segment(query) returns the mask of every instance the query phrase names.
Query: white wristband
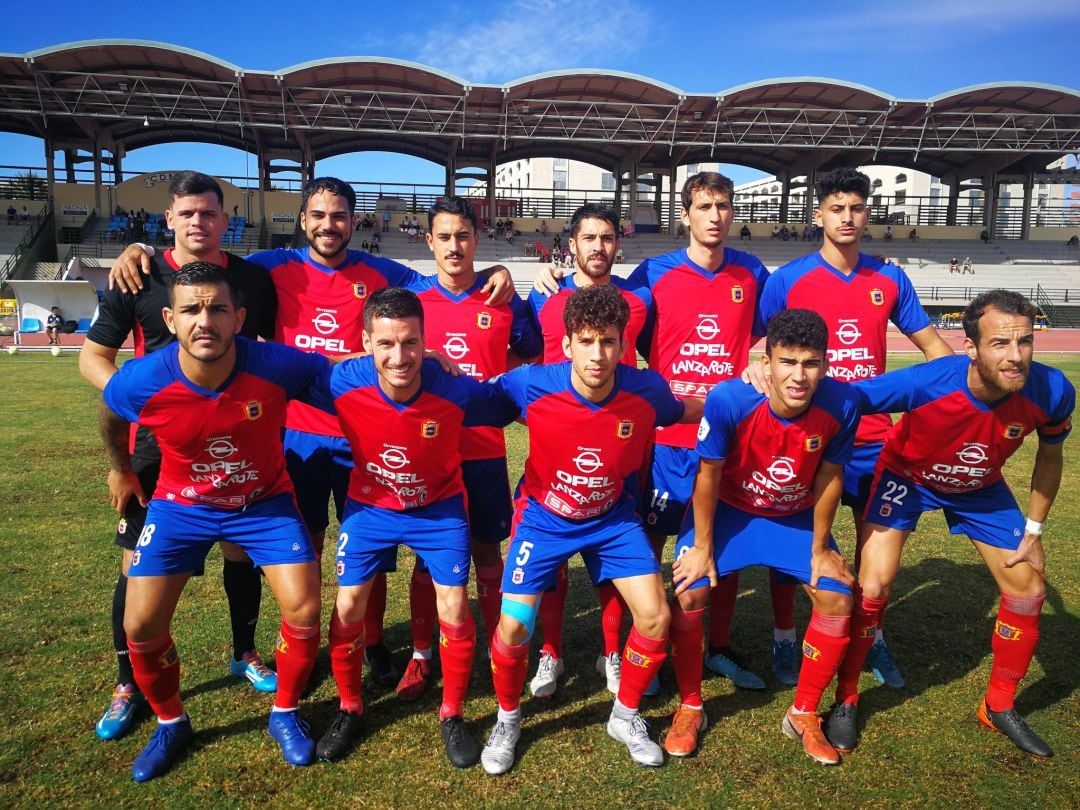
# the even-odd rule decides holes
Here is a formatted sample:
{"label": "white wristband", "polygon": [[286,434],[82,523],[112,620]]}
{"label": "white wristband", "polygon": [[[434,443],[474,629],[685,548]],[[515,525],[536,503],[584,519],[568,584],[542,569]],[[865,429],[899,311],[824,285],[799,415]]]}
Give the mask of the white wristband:
{"label": "white wristband", "polygon": [[1044,528],[1044,524],[1040,522],[1037,522],[1030,518],[1027,518],[1025,528],[1025,533],[1041,537]]}

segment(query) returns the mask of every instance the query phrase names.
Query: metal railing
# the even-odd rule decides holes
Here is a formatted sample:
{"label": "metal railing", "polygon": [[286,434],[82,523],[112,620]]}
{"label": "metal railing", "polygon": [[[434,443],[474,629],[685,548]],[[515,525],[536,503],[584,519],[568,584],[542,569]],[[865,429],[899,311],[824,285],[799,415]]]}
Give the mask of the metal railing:
{"label": "metal railing", "polygon": [[[1059,304],[1066,304],[1080,305],[1080,288],[1045,288],[1038,284],[1033,287],[1023,288],[1012,287],[1008,288],[1023,295],[1041,306]],[[998,287],[934,286],[916,286],[915,291],[921,301],[952,301],[961,300],[968,301],[980,294]]]}
{"label": "metal railing", "polygon": [[9,277],[17,270],[24,258],[26,253],[36,240],[46,226],[52,227],[53,221],[53,208],[47,200],[45,204],[32,221],[28,229],[16,247],[14,252],[0,268],[0,286],[6,283]]}

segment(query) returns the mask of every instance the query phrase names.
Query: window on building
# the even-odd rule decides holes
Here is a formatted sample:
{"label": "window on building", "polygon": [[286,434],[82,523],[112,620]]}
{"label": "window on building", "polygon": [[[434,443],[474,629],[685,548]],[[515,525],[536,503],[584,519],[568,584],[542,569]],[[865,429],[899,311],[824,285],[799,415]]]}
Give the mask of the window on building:
{"label": "window on building", "polygon": [[553,170],[553,188],[559,190],[567,190],[567,170],[565,169],[557,169]]}
{"label": "window on building", "polygon": [[553,165],[555,169],[567,169],[567,159],[563,158],[555,158],[553,161]]}
{"label": "window on building", "polygon": [[897,205],[903,205],[906,201],[906,191],[902,190],[896,190],[894,197],[894,203]]}
{"label": "window on building", "polygon": [[901,173],[895,176],[895,184],[902,184],[907,182],[907,176],[905,173]]}
{"label": "window on building", "polygon": [[696,163],[691,164],[687,164],[686,171],[688,176],[693,175],[699,173],[700,169],[700,164]]}
{"label": "window on building", "polygon": [[930,181],[932,185],[939,185],[941,181],[939,177],[935,176],[931,176]]}
{"label": "window on building", "polygon": [[872,189],[876,190],[882,187],[882,179],[874,179],[871,185]]}
{"label": "window on building", "polygon": [[601,176],[601,191],[611,191],[615,190],[615,178],[613,173],[609,172],[603,172]]}
{"label": "window on building", "polygon": [[872,207],[879,207],[881,204],[882,197],[880,194],[872,195],[871,202]]}

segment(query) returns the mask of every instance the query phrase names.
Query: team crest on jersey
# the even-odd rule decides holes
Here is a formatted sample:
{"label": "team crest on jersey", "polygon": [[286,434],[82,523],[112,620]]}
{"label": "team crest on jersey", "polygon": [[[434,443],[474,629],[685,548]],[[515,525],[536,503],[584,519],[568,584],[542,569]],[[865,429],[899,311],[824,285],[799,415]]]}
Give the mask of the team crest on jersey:
{"label": "team crest on jersey", "polygon": [[627,662],[643,668],[647,667],[651,664],[653,659],[635,650],[628,645],[625,647],[624,658]]}
{"label": "team crest on jersey", "polygon": [[1010,423],[1004,429],[1003,434],[1006,439],[1014,440],[1019,439],[1023,436],[1024,424]]}
{"label": "team crest on jersey", "polygon": [[804,657],[812,661],[816,662],[820,659],[821,651],[817,648],[805,641],[803,641],[802,650]]}
{"label": "team crest on jersey", "polygon": [[879,515],[883,517],[890,517],[892,509],[892,505],[888,503],[883,503],[879,509]]}
{"label": "team crest on jersey", "polygon": [[132,553],[132,557],[131,566],[137,566],[141,559],[141,550],[137,549]]}
{"label": "team crest on jersey", "polygon": [[514,585],[518,585],[522,584],[524,580],[524,572],[522,568],[518,567],[513,570],[511,578]]}
{"label": "team crest on jersey", "polygon": [[250,421],[258,419],[263,415],[263,406],[261,401],[253,400],[244,404],[243,406],[245,417]]}
{"label": "team crest on jersey", "polygon": [[427,439],[432,439],[437,437],[439,433],[439,422],[434,420],[425,420],[421,426],[421,437]]}
{"label": "team crest on jersey", "polygon": [[357,282],[352,285],[354,297],[358,299],[365,299],[368,294],[367,284],[362,282]]}
{"label": "team crest on jersey", "polygon": [[633,434],[634,424],[632,420],[623,420],[618,423],[617,428],[617,437],[621,439],[629,439]]}
{"label": "team crest on jersey", "polygon": [[816,452],[821,449],[822,441],[822,437],[819,433],[809,436],[805,439],[805,446],[806,452]]}
{"label": "team crest on jersey", "polygon": [[492,317],[490,313],[486,312],[480,312],[477,316],[477,326],[481,329],[488,329],[491,327]]}
{"label": "team crest on jersey", "polygon": [[872,304],[876,306],[882,306],[885,302],[885,296],[883,291],[878,288],[870,289],[869,295]]}
{"label": "team crest on jersey", "polygon": [[731,299],[733,303],[739,304],[744,301],[744,291],[742,285],[733,285],[731,289]]}
{"label": "team crest on jersey", "polygon": [[126,519],[122,518],[119,522],[117,528],[117,533],[122,535],[126,533],[127,529],[127,525]]}
{"label": "team crest on jersey", "polygon": [[339,577],[344,575],[345,571],[345,563],[342,559],[336,562],[336,573]]}
{"label": "team crest on jersey", "polygon": [[1006,640],[1015,641],[1019,640],[1024,632],[1019,628],[1002,622],[998,619],[995,623],[995,634],[1000,637]]}

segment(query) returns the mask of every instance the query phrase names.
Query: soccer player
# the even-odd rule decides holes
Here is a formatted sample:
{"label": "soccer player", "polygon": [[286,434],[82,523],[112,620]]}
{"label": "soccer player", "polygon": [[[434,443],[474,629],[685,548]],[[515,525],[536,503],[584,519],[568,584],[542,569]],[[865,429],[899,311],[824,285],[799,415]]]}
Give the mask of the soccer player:
{"label": "soccer player", "polygon": [[[300,223],[309,244],[307,248],[269,250],[246,257],[269,271],[280,304],[273,338],[287,345],[332,357],[360,351],[364,305],[371,294],[389,285],[423,289],[430,283],[425,277],[394,261],[347,248],[355,229],[355,192],[349,184],[334,177],[321,177],[306,183],[301,200]],[[288,471],[296,486],[297,500],[317,553],[321,558],[331,497],[340,521],[353,462],[346,439],[336,417],[300,402],[290,403],[285,442]],[[377,577],[369,602],[366,654],[377,682],[388,687],[398,683],[399,674],[382,639],[386,594],[385,575]],[[138,263],[146,267],[145,246],[134,246],[126,251],[109,277],[123,287],[140,284]],[[506,268],[496,268],[484,289],[492,305],[503,303],[514,291]]]}
{"label": "soccer player", "polygon": [[[169,304],[169,286],[178,267],[193,261],[208,261],[223,266],[239,290],[241,304],[247,313],[240,333],[249,338],[272,338],[277,299],[272,283],[263,270],[220,248],[220,237],[227,225],[221,187],[213,177],[185,170],[174,175],[169,183],[169,206],[165,212],[166,221],[175,234],[173,248],[152,259],[144,293],[137,295],[112,289],[105,293],[79,357],[80,373],[100,391],[117,369],[116,356],[130,333],[134,335],[136,357],[174,343],[177,337],[167,328],[162,312]],[[132,672],[123,625],[128,569],[145,521],[145,506],[136,499],[129,499],[116,531],[115,543],[123,549],[121,571],[114,589],[111,620],[118,667],[116,686],[107,709],[94,728],[102,739],[116,739],[128,731],[142,699]],[[261,576],[241,549],[229,543],[222,543],[224,586],[229,606],[233,639],[232,674],[250,681],[256,690],[274,692],[277,682],[276,673],[264,664],[256,649],[255,636],[261,598]],[[145,493],[154,491],[160,470],[160,452],[152,433],[140,426],[132,444],[132,464]]]}
{"label": "soccer player", "polygon": [[[868,177],[852,168],[841,167],[818,178],[815,187],[818,204],[814,211],[815,224],[823,229],[822,249],[782,266],[767,279],[761,301],[761,316],[765,322],[787,308],[810,308],[824,316],[830,335],[828,374],[844,383],[876,377],[885,372],[887,333],[890,320],[915,344],[928,360],[953,355],[953,351],[937,333],[924,310],[906,273],[901,268],[860,252],[860,239],[870,219]],[[854,454],[845,469],[843,503],[851,508],[858,536],[875,464],[892,420],[885,414],[863,416],[856,436]],[[793,684],[798,678],[798,662],[792,598],[777,612],[777,624],[774,630],[774,674],[783,683]],[[904,686],[903,679],[879,631],[869,656],[875,678],[894,689]],[[856,549],[856,570],[860,558]]]}
{"label": "soccer player", "polygon": [[607,727],[609,735],[626,745],[634,761],[651,767],[663,764],[663,751],[650,737],[638,709],[642,695],[665,658],[669,619],[659,567],[634,507],[638,496],[634,481],[642,465],[654,426],[699,420],[701,400],[677,400],[657,373],[639,370],[620,362],[625,350],[623,334],[631,313],[624,297],[612,285],[587,286],[570,295],[564,313],[564,351],[569,363],[518,368],[488,383],[513,401],[529,426],[529,453],[514,515],[513,529],[502,586],[503,596],[500,623],[491,643],[491,668],[498,707],[497,720],[480,757],[486,772],[501,775],[512,768],[521,731],[520,698],[525,679],[529,645],[538,603],[564,562],[575,553],[581,553],[594,584],[610,579],[626,601],[634,623],[624,650],[620,686]]}
{"label": "soccer player", "polygon": [[[543,363],[564,363],[563,341],[566,335],[563,315],[567,302],[574,291],[589,286],[610,284],[619,289],[630,309],[630,317],[624,332],[624,353],[621,361],[637,368],[636,342],[643,329],[653,298],[647,288],[635,286],[610,272],[620,245],[618,216],[612,209],[596,204],[587,204],[577,209],[571,217],[569,243],[575,261],[575,273],[556,279],[560,291],[550,296],[535,289],[531,292],[528,303],[543,336],[544,348]],[[559,679],[565,672],[562,649],[562,632],[568,583],[568,571],[565,565],[558,570],[555,589],[540,602],[539,617],[543,640],[537,671],[529,686],[533,697],[550,697],[554,695]],[[615,587],[608,581],[599,586],[603,651],[596,664],[597,673],[605,678],[608,691],[618,694],[621,666],[620,633],[626,609]]]}
{"label": "soccer player", "polygon": [[[991,643],[993,655],[989,686],[977,716],[984,725],[1006,735],[1020,749],[1042,759],[1052,757],[1052,751],[1013,706],[1018,683],[1026,673],[1039,636],[1039,616],[1045,596],[1045,562],[1041,534],[1061,481],[1064,441],[1070,431],[1076,391],[1060,371],[1032,361],[1036,308],[1017,292],[994,290],[978,295],[964,311],[965,353],[897,371],[856,385],[864,413],[905,412],[886,439],[878,461],[864,517],[864,542],[858,575],[861,594],[851,625],[851,642],[838,675],[837,704],[825,729],[830,741],[841,752],[857,746],[858,676],[899,567],[903,545],[923,513],[941,509],[953,534],[967,534],[1000,588],[1000,604]],[[1002,476],[1002,466],[1033,430],[1039,437],[1025,519]]]}
{"label": "soccer player", "polygon": [[402,543],[424,559],[434,584],[441,635],[443,698],[439,712],[440,726],[448,758],[455,767],[467,768],[479,760],[479,747],[464,725],[463,708],[475,647],[475,625],[467,603],[470,549],[469,532],[463,494],[460,445],[464,428],[480,425],[505,426],[517,416],[516,409],[489,388],[466,376],[452,377],[433,360],[424,360],[424,310],[415,293],[399,288],[386,288],[372,295],[364,311],[363,347],[372,356],[347,361],[336,367],[331,379],[332,396],[357,463],[349,481],[348,498],[335,555],[339,589],[329,632],[330,662],[341,700],[339,716],[317,745],[318,757],[331,761],[345,755],[359,733],[363,709],[361,686],[366,609],[376,573],[388,569]]}
{"label": "soccer player", "polygon": [[187,580],[200,568],[210,547],[221,538],[239,545],[261,567],[281,607],[282,619],[277,654],[279,683],[268,727],[290,765],[306,765],[313,761],[315,745],[297,714],[298,701],[310,674],[319,642],[320,589],[318,564],[294,501],[281,443],[286,400],[302,394],[330,369],[325,357],[238,337],[245,314],[230,273],[213,263],[197,262],[182,266],[174,276],[164,320],[178,342],[125,364],[106,384],[98,416],[109,459],[109,487],[112,504],[122,515],[128,500],[147,501],[127,447],[129,427],[136,423],[152,432],[161,450],[161,471],[130,566],[124,621],[135,679],[159,720],[158,729],[131,768],[136,782],[159,777],[193,740],[192,726],[180,700],[180,661],[170,633],[171,618]]}
{"label": "soccer player", "polygon": [[701,695],[703,626],[702,615],[707,599],[705,586],[730,573],[752,565],[763,565],[799,580],[814,606],[805,639],[795,698],[782,723],[783,732],[802,741],[806,754],[822,764],[839,764],[840,757],[821,732],[821,719],[816,712],[822,694],[835,674],[847,646],[853,580],[830,532],[841,495],[843,466],[850,458],[859,413],[857,396],[848,387],[826,376],[828,331],[823,317],[807,309],[784,310],[769,321],[762,369],[771,384],[767,396],[738,381],[722,382],[707,395],[696,450],[700,462],[694,484],[692,510],[688,510],[678,539],[672,577],[676,598],[672,608],[672,649],[681,700],[664,745],[672,756],[688,756],[696,750],[700,732],[708,726]]}
{"label": "soccer player", "polygon": [[[522,300],[514,295],[507,304],[495,307],[486,304],[482,290],[484,280],[474,269],[478,225],[475,212],[467,199],[455,196],[438,200],[428,211],[427,243],[436,258],[437,274],[429,288],[418,294],[424,310],[424,339],[475,379],[483,380],[505,372],[511,362],[515,365],[540,355],[542,343]],[[512,510],[503,431],[494,427],[471,427],[463,432],[461,469],[466,494],[472,557],[476,573],[477,592],[488,640],[498,621],[503,562],[500,545],[509,533]],[[431,576],[418,558],[413,571],[410,590],[413,654],[397,687],[397,695],[404,700],[415,700],[424,692],[431,671],[432,637],[437,611]]]}

